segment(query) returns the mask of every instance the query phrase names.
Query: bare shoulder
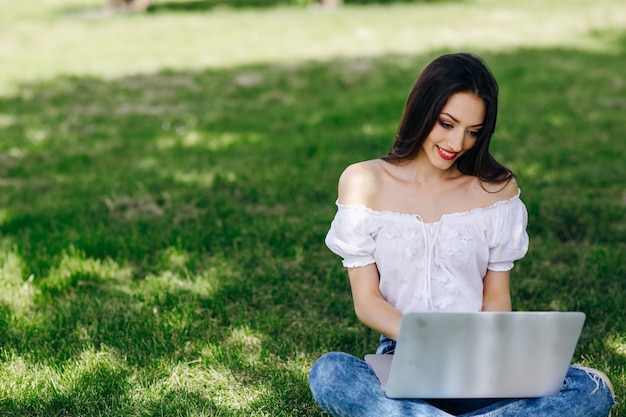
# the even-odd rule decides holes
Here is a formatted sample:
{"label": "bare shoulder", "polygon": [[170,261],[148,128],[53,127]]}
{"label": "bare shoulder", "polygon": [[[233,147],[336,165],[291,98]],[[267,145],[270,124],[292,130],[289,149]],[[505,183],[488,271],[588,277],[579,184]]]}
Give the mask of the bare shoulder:
{"label": "bare shoulder", "polygon": [[495,183],[483,182],[477,179],[477,184],[480,190],[479,191],[480,198],[483,206],[488,206],[499,201],[509,200],[517,196],[519,190],[517,182],[513,176],[509,179],[500,183]]}
{"label": "bare shoulder", "polygon": [[369,161],[358,162],[347,167],[341,175],[339,180],[338,195],[338,201],[342,204],[369,206],[382,185],[384,171],[380,160],[367,160]]}

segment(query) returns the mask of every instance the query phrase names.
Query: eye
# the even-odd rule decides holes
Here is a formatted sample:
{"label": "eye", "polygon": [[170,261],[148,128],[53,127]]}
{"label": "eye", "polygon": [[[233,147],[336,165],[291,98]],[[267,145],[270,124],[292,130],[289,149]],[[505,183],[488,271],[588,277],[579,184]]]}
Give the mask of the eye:
{"label": "eye", "polygon": [[477,138],[479,136],[480,132],[481,131],[470,131],[468,132],[472,137]]}
{"label": "eye", "polygon": [[441,120],[439,120],[439,124],[445,129],[449,129],[453,128],[453,125],[445,121]]}

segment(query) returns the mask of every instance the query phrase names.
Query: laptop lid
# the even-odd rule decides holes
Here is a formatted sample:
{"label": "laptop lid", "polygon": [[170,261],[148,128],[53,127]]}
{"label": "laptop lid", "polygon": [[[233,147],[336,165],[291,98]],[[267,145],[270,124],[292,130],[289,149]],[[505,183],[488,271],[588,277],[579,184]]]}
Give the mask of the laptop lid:
{"label": "laptop lid", "polygon": [[560,389],[568,369],[585,320],[584,312],[480,312],[476,313],[410,313],[403,317],[399,338],[394,355],[367,355],[366,360],[376,373],[388,398],[523,398],[553,395]]}

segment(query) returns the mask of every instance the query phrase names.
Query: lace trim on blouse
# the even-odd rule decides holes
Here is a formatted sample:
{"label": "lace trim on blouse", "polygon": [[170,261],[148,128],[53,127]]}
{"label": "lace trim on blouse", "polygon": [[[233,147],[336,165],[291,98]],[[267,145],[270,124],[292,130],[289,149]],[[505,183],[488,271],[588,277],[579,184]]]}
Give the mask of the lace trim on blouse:
{"label": "lace trim on blouse", "polygon": [[521,190],[518,188],[517,194],[509,199],[500,200],[488,206],[475,208],[465,211],[446,213],[442,214],[439,220],[430,222],[425,222],[419,214],[415,214],[405,213],[387,209],[383,210],[378,210],[370,208],[364,205],[348,204],[342,204],[337,201],[335,203],[337,207],[353,210],[363,210],[375,215],[381,216],[382,215],[390,215],[411,218],[416,218],[425,224],[437,224],[443,221],[444,219],[452,217],[461,217],[484,212],[502,206],[507,205],[520,198]]}

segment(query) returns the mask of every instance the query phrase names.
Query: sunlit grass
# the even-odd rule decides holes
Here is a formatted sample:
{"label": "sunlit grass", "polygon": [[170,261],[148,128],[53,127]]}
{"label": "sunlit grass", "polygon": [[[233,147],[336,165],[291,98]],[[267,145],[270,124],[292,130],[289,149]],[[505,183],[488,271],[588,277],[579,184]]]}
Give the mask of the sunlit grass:
{"label": "sunlit grass", "polygon": [[505,3],[491,0],[363,6],[348,6],[332,12],[295,6],[264,9],[223,9],[202,13],[172,13],[158,12],[141,15],[113,16],[90,13],[102,6],[102,0],[74,1],[50,0],[45,13],[37,6],[22,6],[15,11],[15,20],[9,20],[10,12],[2,19],[6,22],[0,39],[0,59],[3,63],[3,89],[10,88],[6,81],[49,79],[60,74],[92,75],[110,77],[131,73],[153,72],[164,69],[199,69],[209,67],[228,67],[256,63],[299,62],[303,60],[329,60],[337,58],[372,57],[382,54],[422,54],[442,48],[463,49],[479,47],[483,50],[500,51],[523,47],[568,47],[591,50],[619,51],[619,34],[626,22],[626,11],[622,3],[616,0],[557,2],[530,1]]}

